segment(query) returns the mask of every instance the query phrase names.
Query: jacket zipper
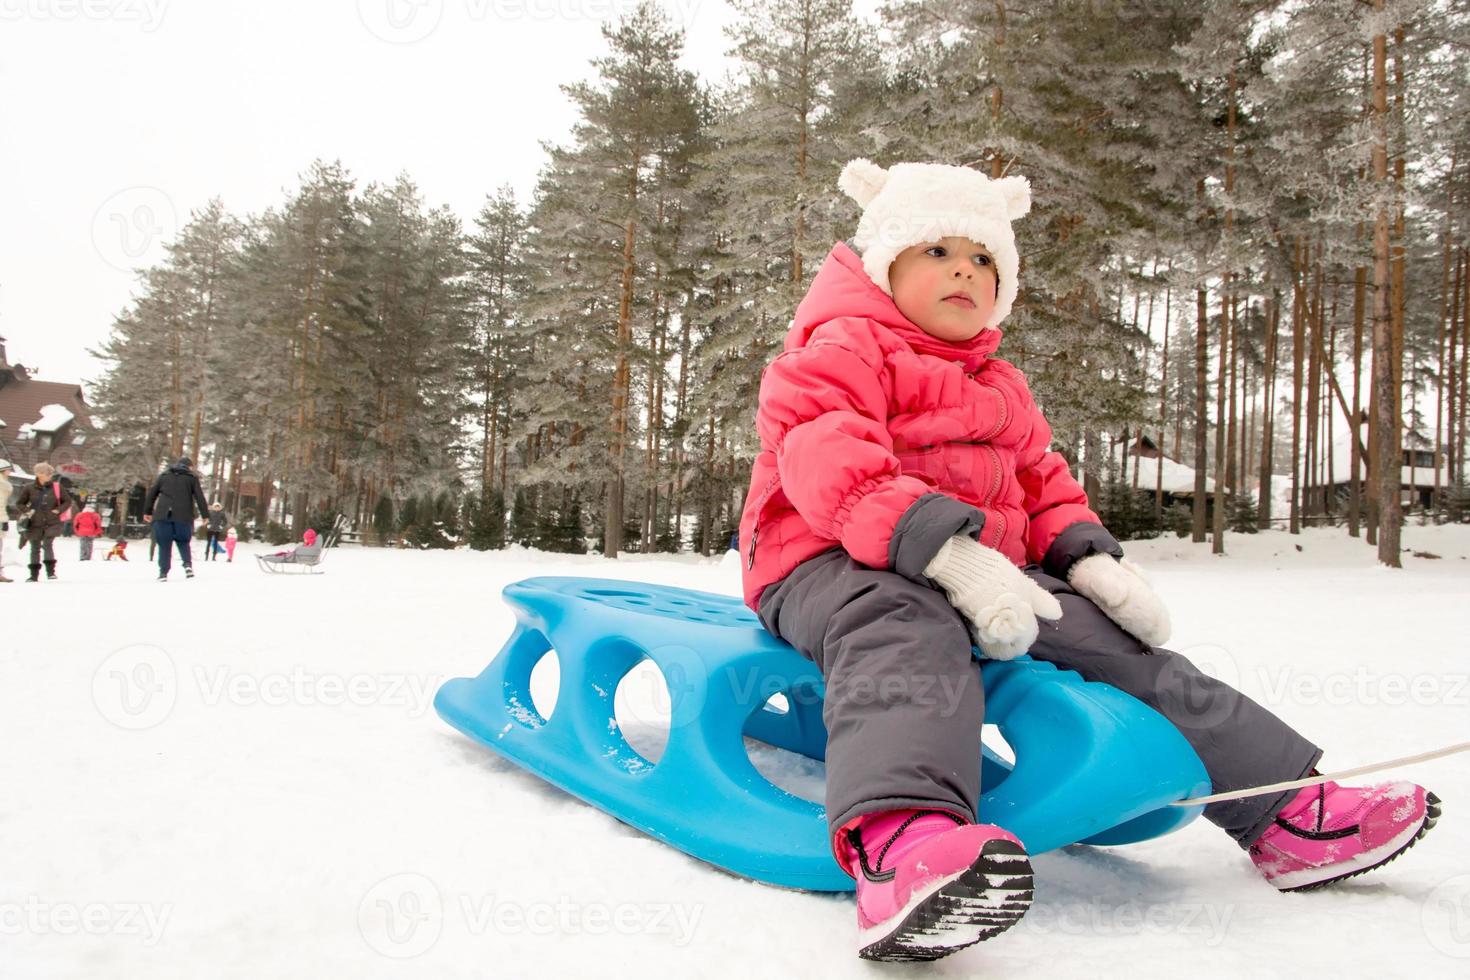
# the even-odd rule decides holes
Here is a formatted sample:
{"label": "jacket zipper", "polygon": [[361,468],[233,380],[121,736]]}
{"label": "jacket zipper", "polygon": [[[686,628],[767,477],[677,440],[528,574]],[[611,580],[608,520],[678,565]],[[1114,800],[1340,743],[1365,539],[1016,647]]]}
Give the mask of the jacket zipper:
{"label": "jacket zipper", "polygon": [[[993,476],[991,489],[981,506],[993,504],[998,493],[1002,482],[1001,466],[997,450],[985,443],[984,448],[990,453],[993,465]],[[1005,530],[1005,519],[998,509],[994,512],[999,526],[999,533],[995,539],[995,545],[998,546]]]}
{"label": "jacket zipper", "polygon": [[1001,431],[1005,426],[1008,420],[1008,411],[1004,393],[997,389],[991,389],[996,391],[1001,396],[1000,411],[1000,418],[994,429],[981,438],[987,440],[993,437]]}
{"label": "jacket zipper", "polygon": [[999,491],[1002,479],[1001,474],[1001,466],[998,454],[994,448],[987,444],[983,444],[985,449],[991,454],[993,465],[993,475],[991,488],[982,504],[992,504]]}
{"label": "jacket zipper", "polygon": [[751,535],[748,551],[747,570],[753,569],[755,559],[757,542],[761,519],[761,513],[767,501],[779,483],[780,478],[778,473],[771,477],[758,499],[755,509],[756,516]]}

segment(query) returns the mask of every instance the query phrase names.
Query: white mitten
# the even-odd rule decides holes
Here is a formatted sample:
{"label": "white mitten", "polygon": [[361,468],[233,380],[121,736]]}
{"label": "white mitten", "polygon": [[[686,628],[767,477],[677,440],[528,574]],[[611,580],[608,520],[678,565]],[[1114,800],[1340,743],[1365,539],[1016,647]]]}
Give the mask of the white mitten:
{"label": "white mitten", "polygon": [[1038,636],[1037,617],[1055,621],[1063,615],[1059,601],[1031,580],[1002,554],[963,535],[956,535],[944,543],[924,570],[924,574],[933,579],[942,587],[951,603],[967,622],[976,645],[988,659],[1009,660],[1025,653]]}
{"label": "white mitten", "polygon": [[1147,644],[1160,645],[1168,641],[1171,629],[1168,611],[1140,568],[1127,559],[1117,560],[1106,554],[1094,554],[1076,562],[1068,574],[1068,580],[1077,592],[1090,600],[1120,627]]}

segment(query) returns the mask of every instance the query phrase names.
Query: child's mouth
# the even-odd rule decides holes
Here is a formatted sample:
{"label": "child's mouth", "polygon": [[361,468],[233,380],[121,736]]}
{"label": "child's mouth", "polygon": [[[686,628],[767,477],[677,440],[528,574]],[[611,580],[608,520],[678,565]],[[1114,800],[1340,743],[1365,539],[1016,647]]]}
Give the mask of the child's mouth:
{"label": "child's mouth", "polygon": [[968,296],[957,293],[945,297],[943,301],[955,305],[971,309],[975,308],[975,303]]}

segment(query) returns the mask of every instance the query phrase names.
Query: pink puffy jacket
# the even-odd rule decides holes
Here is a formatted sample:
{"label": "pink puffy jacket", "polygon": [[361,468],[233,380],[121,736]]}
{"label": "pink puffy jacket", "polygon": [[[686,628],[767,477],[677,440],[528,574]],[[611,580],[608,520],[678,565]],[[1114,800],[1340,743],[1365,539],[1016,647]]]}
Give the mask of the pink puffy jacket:
{"label": "pink puffy jacket", "polygon": [[[1088,521],[1110,543],[1062,455],[1047,450],[1052,435],[1019,370],[992,355],[1002,336],[992,329],[963,344],[951,344],[929,335],[908,320],[864,272],[860,258],[844,243],[836,244],[798,308],[781,353],[763,372],[757,421],[761,450],[755,461],[740,528],[745,602],[755,610],[763,591],[812,556],[840,545],[857,561],[872,568],[896,568],[905,521],[932,501],[981,519],[979,541],[1000,551],[1018,565],[1041,561],[1058,535],[1071,525]],[[916,576],[948,534],[972,530],[980,521],[962,521],[936,537],[931,526],[921,554],[908,554],[900,571]]]}
{"label": "pink puffy jacket", "polygon": [[74,517],[73,526],[75,534],[80,537],[99,537],[102,532],[102,524],[99,515],[92,511],[83,511]]}

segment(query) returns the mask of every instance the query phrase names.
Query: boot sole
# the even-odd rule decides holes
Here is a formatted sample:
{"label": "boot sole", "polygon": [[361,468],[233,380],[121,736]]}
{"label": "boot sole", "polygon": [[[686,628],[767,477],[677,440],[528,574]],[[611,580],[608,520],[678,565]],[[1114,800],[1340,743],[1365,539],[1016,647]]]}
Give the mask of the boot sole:
{"label": "boot sole", "polygon": [[1023,848],[1007,839],[987,841],[969,868],[932,886],[928,893],[916,896],[898,916],[898,924],[874,938],[879,929],[866,930],[860,937],[859,957],[882,961],[930,961],[990,938],[1012,927],[1026,913],[1034,896],[1032,867]]}
{"label": "boot sole", "polygon": [[1441,801],[1433,792],[1426,792],[1426,814],[1417,831],[1406,841],[1385,856],[1362,867],[1313,882],[1278,889],[1283,892],[1301,892],[1315,890],[1365,873],[1381,867],[1391,862],[1415,845],[1436,823],[1441,813]]}

